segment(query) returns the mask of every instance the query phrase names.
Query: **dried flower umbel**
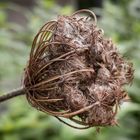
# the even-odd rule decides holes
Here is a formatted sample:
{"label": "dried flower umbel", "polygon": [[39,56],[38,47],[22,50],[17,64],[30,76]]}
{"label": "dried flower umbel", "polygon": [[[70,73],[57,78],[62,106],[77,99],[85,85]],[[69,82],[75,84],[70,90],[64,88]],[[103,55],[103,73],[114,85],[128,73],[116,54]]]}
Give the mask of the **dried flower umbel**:
{"label": "dried flower umbel", "polygon": [[[97,126],[103,126],[114,125],[116,124],[115,117],[118,105],[125,97],[126,93],[123,88],[124,84],[129,84],[133,78],[133,73],[132,64],[128,62],[119,54],[111,39],[105,39],[103,35],[103,30],[98,27],[95,14],[89,10],[80,10],[69,16],[59,16],[57,21],[51,21],[45,24],[39,31],[34,39],[28,64],[25,70],[24,86],[28,94],[26,94],[28,101],[31,105],[39,110],[54,116],[61,121],[72,127],[82,129]],[[83,127],[74,126],[61,119],[66,118],[78,124],[83,125]],[[85,14],[82,16],[79,14]]]}

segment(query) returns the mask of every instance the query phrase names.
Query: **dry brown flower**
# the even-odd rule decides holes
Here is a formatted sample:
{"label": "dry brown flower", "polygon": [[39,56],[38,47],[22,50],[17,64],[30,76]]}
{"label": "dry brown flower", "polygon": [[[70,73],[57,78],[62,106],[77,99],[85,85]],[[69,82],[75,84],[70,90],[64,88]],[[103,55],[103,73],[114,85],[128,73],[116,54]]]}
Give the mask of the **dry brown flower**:
{"label": "dry brown flower", "polygon": [[[116,123],[115,116],[117,112],[118,105],[125,97],[127,95],[123,88],[124,85],[131,83],[133,76],[132,64],[123,58],[119,53],[116,47],[113,43],[111,39],[106,39],[103,35],[103,30],[98,27],[96,17],[92,11],[83,9],[74,13],[70,16],[59,16],[57,20],[48,22],[41,28],[34,39],[28,64],[25,70],[24,86],[27,92],[26,96],[30,104],[37,109],[54,116],[62,122],[72,127],[76,128],[83,129],[95,126],[102,126],[115,125]],[[74,126],[61,119],[66,118],[78,124],[83,125],[83,127]]]}

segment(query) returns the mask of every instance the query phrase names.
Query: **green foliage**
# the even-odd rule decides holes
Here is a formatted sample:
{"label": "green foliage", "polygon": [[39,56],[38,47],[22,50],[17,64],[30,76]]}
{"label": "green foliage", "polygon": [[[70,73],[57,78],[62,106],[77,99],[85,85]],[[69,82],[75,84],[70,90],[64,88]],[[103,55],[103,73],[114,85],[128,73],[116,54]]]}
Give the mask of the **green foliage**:
{"label": "green foliage", "polygon": [[[51,120],[53,119],[49,118],[44,114],[32,109],[28,107],[23,108],[27,102],[23,102],[19,97],[18,101],[16,100],[15,99],[16,103],[14,103],[14,99],[12,103],[11,101],[11,105],[8,109],[10,110],[7,112],[2,115],[1,114],[0,132],[0,136],[1,140],[24,140],[28,139],[30,140],[34,139],[41,140],[45,140],[46,137],[48,137],[51,139],[60,133],[61,124],[54,122],[57,120]],[[31,110],[33,111],[30,111]]]}
{"label": "green foliage", "polygon": [[[119,113],[118,117],[120,125],[119,127],[102,128],[100,134],[96,133],[95,129],[83,130],[75,130],[64,125],[59,122],[54,117],[50,117],[47,115],[31,108],[26,101],[26,99],[21,97],[15,99],[11,101],[6,104],[0,105],[0,140],[60,140],[102,140],[140,140],[140,133],[139,135],[140,128],[140,93],[139,95],[140,87],[140,44],[140,12],[138,9],[139,5],[139,0],[120,0],[118,4],[114,5],[107,0],[104,0],[104,9],[98,9],[102,14],[102,19],[99,21],[100,27],[104,27],[105,35],[111,37],[117,45],[119,50],[129,59],[133,62],[135,71],[135,77],[132,86],[126,87],[130,96],[131,96],[133,103],[123,104]],[[22,77],[21,75],[28,59],[30,49],[33,38],[36,33],[39,29],[46,21],[54,19],[58,13],[70,14],[73,8],[71,6],[61,7],[56,4],[55,0],[40,0],[33,10],[27,10],[23,9],[23,14],[27,20],[27,24],[23,26],[16,23],[10,22],[7,21],[7,14],[6,9],[9,8],[20,12],[21,8],[16,5],[4,4],[0,4],[0,23],[0,87],[2,91],[2,87],[1,82],[11,77],[14,78],[17,76]]]}

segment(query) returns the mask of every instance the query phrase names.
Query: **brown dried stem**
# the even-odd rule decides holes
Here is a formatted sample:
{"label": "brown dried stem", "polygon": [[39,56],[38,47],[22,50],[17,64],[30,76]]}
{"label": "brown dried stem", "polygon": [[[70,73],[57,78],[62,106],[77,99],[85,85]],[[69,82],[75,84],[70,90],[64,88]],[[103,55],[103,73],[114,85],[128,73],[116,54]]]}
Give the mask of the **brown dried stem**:
{"label": "brown dried stem", "polygon": [[4,95],[1,95],[0,98],[0,103],[8,100],[15,97],[20,96],[25,94],[26,92],[25,88],[20,88],[13,91],[10,91],[10,92]]}

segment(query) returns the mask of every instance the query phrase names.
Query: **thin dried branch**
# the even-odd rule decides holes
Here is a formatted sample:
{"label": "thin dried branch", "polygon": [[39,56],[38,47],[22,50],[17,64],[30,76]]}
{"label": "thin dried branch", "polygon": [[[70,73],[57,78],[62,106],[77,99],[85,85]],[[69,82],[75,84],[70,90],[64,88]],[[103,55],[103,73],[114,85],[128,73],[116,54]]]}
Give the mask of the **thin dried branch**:
{"label": "thin dried branch", "polygon": [[10,91],[10,92],[4,95],[1,95],[0,98],[0,103],[8,100],[15,97],[23,95],[27,92],[26,91],[24,88],[20,88],[13,91]]}

